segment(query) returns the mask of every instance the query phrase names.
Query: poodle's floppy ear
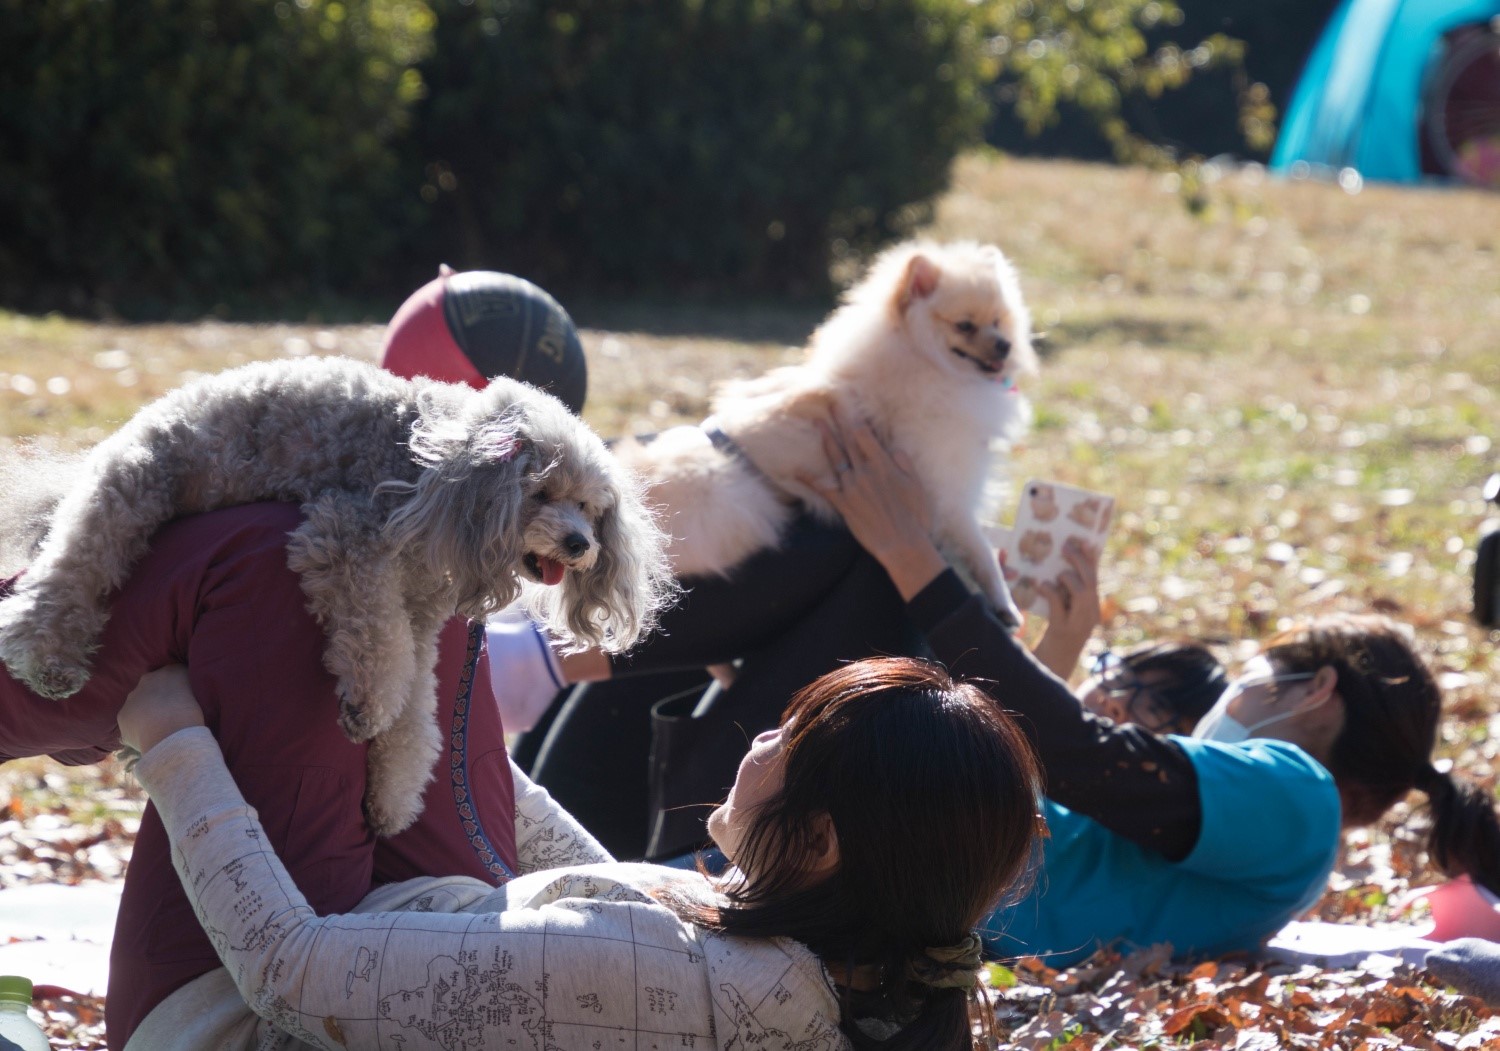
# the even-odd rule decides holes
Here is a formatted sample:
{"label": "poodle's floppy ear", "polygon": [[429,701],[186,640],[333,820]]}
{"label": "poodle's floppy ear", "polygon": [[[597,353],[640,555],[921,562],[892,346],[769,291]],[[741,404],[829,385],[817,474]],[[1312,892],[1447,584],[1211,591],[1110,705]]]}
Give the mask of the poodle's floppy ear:
{"label": "poodle's floppy ear", "polygon": [[594,526],[599,557],[587,572],[568,572],[554,617],[579,643],[597,646],[613,653],[628,649],[655,626],[658,614],[675,600],[678,591],[666,553],[666,535],[658,525],[655,516],[638,495],[633,479],[617,466],[611,465],[613,501]]}
{"label": "poodle's floppy ear", "polygon": [[892,302],[892,307],[898,317],[903,317],[915,300],[929,297],[936,291],[941,275],[941,270],[932,258],[918,250],[906,262]]}
{"label": "poodle's floppy ear", "polygon": [[418,425],[409,441],[413,459],[423,470],[415,483],[384,483],[377,491],[406,495],[386,521],[385,533],[396,549],[424,561],[434,580],[444,580],[453,588],[456,611],[470,617],[481,617],[507,606],[517,595],[516,568],[524,552],[521,516],[529,490],[528,475],[538,469],[536,449],[525,439],[522,409],[514,407],[475,419]]}

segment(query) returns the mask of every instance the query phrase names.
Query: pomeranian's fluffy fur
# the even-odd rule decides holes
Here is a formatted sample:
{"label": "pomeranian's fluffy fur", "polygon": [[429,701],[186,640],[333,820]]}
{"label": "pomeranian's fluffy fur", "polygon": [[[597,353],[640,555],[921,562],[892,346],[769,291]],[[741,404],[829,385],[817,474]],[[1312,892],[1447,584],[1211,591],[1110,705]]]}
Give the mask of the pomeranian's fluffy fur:
{"label": "pomeranian's fluffy fur", "polygon": [[726,574],[755,550],[775,545],[799,502],[821,517],[837,517],[829,504],[797,478],[825,476],[829,470],[816,424],[834,404],[844,418],[867,421],[890,449],[909,456],[935,504],[934,539],[1001,612],[1014,612],[996,560],[975,516],[994,443],[1006,447],[1026,430],[1031,411],[1015,382],[1037,371],[1029,318],[1014,268],[997,247],[969,242],[947,244],[906,243],[883,254],[812,337],[807,363],[721,387],[708,425],[670,429],[649,441],[616,447],[621,457],[649,480],[648,498],[666,512],[673,568],[679,576]]}
{"label": "pomeranian's fluffy fur", "polygon": [[377,832],[392,833],[414,820],[441,741],[434,717],[436,642],[442,623],[456,612],[479,618],[506,606],[526,588],[535,616],[565,639],[615,650],[627,647],[648,629],[672,589],[662,535],[629,477],[594,434],[553,397],[516,381],[496,378],[483,391],[424,379],[404,380],[366,363],[332,358],[261,362],[204,378],[158,399],[88,454],[72,488],[59,501],[55,486],[28,498],[29,508],[9,514],[10,525],[45,534],[27,573],[0,606],[0,657],[16,677],[45,697],[65,697],[82,687],[108,614],[109,594],[125,581],[158,527],[176,515],[266,499],[303,502],[305,521],[289,540],[289,559],[328,638],[324,662],[340,683],[342,728],[353,740],[372,740],[367,811]]}

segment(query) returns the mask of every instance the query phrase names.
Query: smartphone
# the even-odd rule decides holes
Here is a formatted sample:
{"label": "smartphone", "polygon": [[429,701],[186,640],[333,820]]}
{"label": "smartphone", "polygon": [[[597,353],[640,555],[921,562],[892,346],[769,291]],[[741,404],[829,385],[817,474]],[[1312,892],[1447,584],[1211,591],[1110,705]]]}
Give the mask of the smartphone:
{"label": "smartphone", "polygon": [[987,531],[991,540],[1004,555],[1003,572],[1013,599],[1020,610],[1047,616],[1048,602],[1037,586],[1044,582],[1055,582],[1068,567],[1062,555],[1063,544],[1072,536],[1101,548],[1113,516],[1115,500],[1109,495],[1052,481],[1032,480],[1021,488],[1014,523],[1011,527],[992,527]]}

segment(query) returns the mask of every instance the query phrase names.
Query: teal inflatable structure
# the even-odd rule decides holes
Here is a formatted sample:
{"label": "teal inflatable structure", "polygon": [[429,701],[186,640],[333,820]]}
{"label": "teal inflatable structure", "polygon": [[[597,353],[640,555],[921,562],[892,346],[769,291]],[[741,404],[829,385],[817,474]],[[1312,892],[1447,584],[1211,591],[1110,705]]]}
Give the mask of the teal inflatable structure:
{"label": "teal inflatable structure", "polygon": [[1334,13],[1309,58],[1287,110],[1271,160],[1272,170],[1289,173],[1299,162],[1336,169],[1354,168],[1364,179],[1413,183],[1423,179],[1423,107],[1450,33],[1470,26],[1484,27],[1500,15],[1500,0],[1345,0]]}

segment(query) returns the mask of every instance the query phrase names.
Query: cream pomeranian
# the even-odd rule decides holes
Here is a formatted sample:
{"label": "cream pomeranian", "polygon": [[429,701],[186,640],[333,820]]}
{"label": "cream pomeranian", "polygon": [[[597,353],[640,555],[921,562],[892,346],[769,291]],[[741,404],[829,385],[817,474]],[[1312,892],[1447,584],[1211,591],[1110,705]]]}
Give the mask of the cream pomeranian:
{"label": "cream pomeranian", "polygon": [[723,384],[712,401],[713,416],[700,427],[676,427],[645,441],[616,445],[615,454],[647,479],[649,500],[663,510],[673,568],[678,576],[726,575],[751,553],[776,544],[799,503],[826,520],[838,518],[831,505],[797,478],[825,475],[829,469],[817,423],[833,408],[843,419],[867,421],[890,450],[908,456],[934,503],[934,541],[1002,613],[1014,610],[995,557],[975,515],[994,446],[1005,449],[1027,429],[1031,413],[1016,381],[1037,371],[1029,319],[1014,268],[997,247],[969,242],[946,244],[911,241],[884,252],[812,338],[805,364],[773,370],[760,378]]}

